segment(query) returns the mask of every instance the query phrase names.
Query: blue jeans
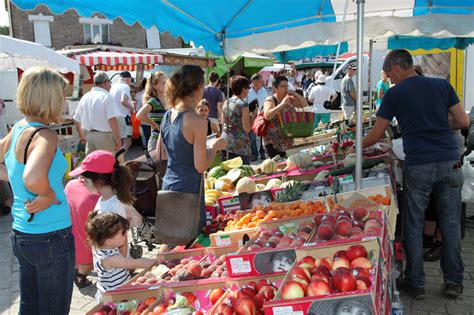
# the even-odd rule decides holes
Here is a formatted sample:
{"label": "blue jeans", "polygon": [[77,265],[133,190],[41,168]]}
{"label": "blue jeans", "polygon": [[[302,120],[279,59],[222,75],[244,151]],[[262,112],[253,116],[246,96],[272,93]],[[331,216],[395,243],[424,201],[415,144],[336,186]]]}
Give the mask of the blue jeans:
{"label": "blue jeans", "polygon": [[428,207],[431,191],[436,197],[436,212],[438,219],[438,224],[443,238],[441,258],[440,262],[443,273],[444,283],[462,284],[464,268],[461,253],[461,190],[463,183],[463,174],[460,167],[456,168],[453,166],[459,161],[444,161],[404,167],[403,174],[403,239],[407,262],[406,263],[405,275],[408,286],[415,288],[425,287],[425,276],[423,266],[423,243],[422,239],[425,211]]}
{"label": "blue jeans", "polygon": [[70,228],[42,234],[28,234],[13,230],[10,235],[14,255],[17,257],[19,264],[20,280],[20,295],[21,299],[20,304],[19,314],[56,314],[60,315],[69,313],[73,289],[75,261],[75,254],[74,239]]}
{"label": "blue jeans", "polygon": [[258,158],[259,152],[257,145],[257,141],[255,133],[252,132],[254,131],[250,131],[249,134],[250,143],[251,147],[251,151],[252,157],[257,158]]}

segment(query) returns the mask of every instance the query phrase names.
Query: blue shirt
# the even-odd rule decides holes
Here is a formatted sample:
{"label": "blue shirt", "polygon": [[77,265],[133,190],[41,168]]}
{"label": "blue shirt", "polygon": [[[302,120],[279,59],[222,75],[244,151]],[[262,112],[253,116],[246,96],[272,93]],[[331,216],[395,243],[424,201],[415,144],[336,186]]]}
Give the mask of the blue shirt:
{"label": "blue shirt", "polygon": [[459,99],[450,83],[443,79],[414,76],[406,79],[387,91],[377,112],[377,116],[391,121],[395,116],[400,126],[406,158],[405,165],[414,165],[444,161],[450,161],[459,159],[458,144],[455,135],[448,122],[448,111],[450,107],[459,103]]}
{"label": "blue shirt", "polygon": [[24,233],[33,234],[39,234],[51,232],[69,227],[71,226],[70,211],[65,195],[62,181],[68,165],[59,148],[57,148],[48,173],[48,180],[60,204],[53,204],[48,208],[36,213],[32,221],[28,222],[30,215],[25,209],[24,204],[25,200],[32,200],[37,196],[27,190],[23,181],[23,176],[25,164],[19,162],[15,155],[15,149],[18,139],[25,129],[32,126],[45,126],[39,123],[31,123],[21,126],[14,124],[11,143],[5,157],[5,162],[14,198],[12,210],[13,222],[13,229]]}

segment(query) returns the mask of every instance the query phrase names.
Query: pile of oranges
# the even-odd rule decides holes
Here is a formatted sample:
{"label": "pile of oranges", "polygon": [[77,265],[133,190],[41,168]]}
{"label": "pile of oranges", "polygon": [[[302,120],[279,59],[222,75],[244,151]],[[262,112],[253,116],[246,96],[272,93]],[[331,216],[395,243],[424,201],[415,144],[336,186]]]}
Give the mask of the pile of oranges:
{"label": "pile of oranges", "polygon": [[297,201],[290,203],[278,203],[274,202],[265,207],[260,206],[248,211],[237,211],[234,218],[232,220],[228,221],[224,231],[230,231],[258,227],[263,222],[267,222],[282,219],[292,218],[326,212],[326,207],[322,201]]}
{"label": "pile of oranges", "polygon": [[[387,197],[380,194],[375,194],[377,195],[371,195],[366,198],[380,205],[390,205],[391,201],[390,197]],[[327,200],[328,206],[331,211],[334,210],[342,210],[344,209],[341,205],[337,204],[335,204],[334,200],[332,197],[328,197]]]}

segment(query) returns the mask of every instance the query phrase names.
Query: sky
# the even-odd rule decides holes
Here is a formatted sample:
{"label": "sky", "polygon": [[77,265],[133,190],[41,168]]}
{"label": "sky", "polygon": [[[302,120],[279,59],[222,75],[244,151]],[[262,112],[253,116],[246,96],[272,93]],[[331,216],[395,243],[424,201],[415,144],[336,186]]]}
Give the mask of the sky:
{"label": "sky", "polygon": [[7,0],[0,0],[0,26],[7,25],[9,24],[8,20],[8,16],[6,11],[5,8],[5,1]]}

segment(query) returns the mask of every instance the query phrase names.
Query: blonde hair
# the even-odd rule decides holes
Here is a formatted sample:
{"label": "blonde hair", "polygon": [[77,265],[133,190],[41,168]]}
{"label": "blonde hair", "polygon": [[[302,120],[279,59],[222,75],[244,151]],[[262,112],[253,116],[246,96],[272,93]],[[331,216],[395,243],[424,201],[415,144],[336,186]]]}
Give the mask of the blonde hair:
{"label": "blonde hair", "polygon": [[65,102],[64,92],[69,82],[57,71],[43,67],[33,67],[24,72],[20,81],[17,92],[17,107],[21,113],[27,116],[39,117],[50,123],[57,123],[61,121]]}
{"label": "blonde hair", "polygon": [[185,65],[180,68],[173,73],[166,83],[165,88],[166,108],[175,108],[179,101],[183,100],[193,95],[200,87],[204,85],[204,73],[202,69],[198,66],[194,65]]}
{"label": "blonde hair", "polygon": [[[155,88],[156,85],[162,77],[166,78],[166,74],[164,72],[158,71],[159,72],[152,73],[146,82],[145,91],[142,100],[142,104],[146,104],[150,98],[155,97],[153,98],[158,98],[158,96],[157,92]],[[162,101],[164,100],[159,100]]]}

